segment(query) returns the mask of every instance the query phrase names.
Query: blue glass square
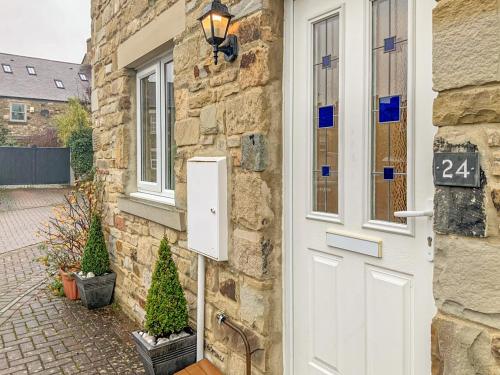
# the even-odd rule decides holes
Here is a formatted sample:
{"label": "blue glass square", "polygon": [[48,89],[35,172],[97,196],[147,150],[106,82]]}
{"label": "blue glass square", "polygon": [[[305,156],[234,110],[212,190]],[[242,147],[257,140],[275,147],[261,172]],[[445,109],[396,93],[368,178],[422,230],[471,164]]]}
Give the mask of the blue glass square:
{"label": "blue glass square", "polygon": [[331,55],[327,55],[322,57],[322,69],[331,68]]}
{"label": "blue glass square", "polygon": [[330,166],[328,165],[325,165],[321,166],[321,175],[324,177],[329,177],[330,175]]}
{"label": "blue glass square", "polygon": [[333,105],[329,105],[331,106],[327,106],[319,107],[319,114],[318,127],[321,128],[325,128],[334,127],[334,114],[335,110]]}
{"label": "blue glass square", "polygon": [[392,36],[385,39],[384,40],[384,53],[391,52],[396,50],[396,36]]}
{"label": "blue glass square", "polygon": [[395,172],[394,167],[384,167],[384,180],[394,180],[395,176]]}
{"label": "blue glass square", "polygon": [[390,96],[388,97],[383,97],[379,98],[379,123],[383,123],[400,122],[400,118],[401,96]]}

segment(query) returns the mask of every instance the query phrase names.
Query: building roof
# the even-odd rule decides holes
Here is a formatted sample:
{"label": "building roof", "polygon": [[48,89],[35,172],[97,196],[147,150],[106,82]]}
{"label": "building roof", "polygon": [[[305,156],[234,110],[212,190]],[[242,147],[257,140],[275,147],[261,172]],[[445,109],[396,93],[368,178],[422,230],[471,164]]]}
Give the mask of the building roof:
{"label": "building roof", "polygon": [[[72,63],[0,53],[0,97],[9,97],[58,101],[68,101],[69,98],[76,97],[82,100],[89,100],[89,92],[91,73],[90,66]],[[13,73],[6,73],[3,68],[2,64],[9,64]],[[55,80],[61,80],[65,88],[57,88]],[[36,75],[30,75],[28,71],[27,67],[34,67]],[[84,73],[89,81],[84,81],[80,78],[79,73]]]}

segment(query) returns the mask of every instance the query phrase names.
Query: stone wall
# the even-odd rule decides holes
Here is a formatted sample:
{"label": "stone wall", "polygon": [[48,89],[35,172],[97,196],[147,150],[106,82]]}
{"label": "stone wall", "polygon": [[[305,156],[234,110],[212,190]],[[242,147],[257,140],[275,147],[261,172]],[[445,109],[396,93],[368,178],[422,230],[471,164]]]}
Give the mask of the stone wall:
{"label": "stone wall", "polygon": [[440,187],[436,189],[435,203],[436,215],[436,249],[434,283],[434,293],[438,309],[432,328],[433,338],[433,375],[500,375],[500,241],[499,232],[500,192],[500,36],[499,2],[495,0],[440,0],[434,11],[434,88],[439,94],[434,103],[434,123],[438,128],[435,145],[435,150],[466,151],[478,151],[481,159],[482,187],[475,189]]}
{"label": "stone wall", "polygon": [[[20,145],[27,145],[30,137],[37,136],[45,133],[48,128],[56,128],[54,117],[63,112],[67,106],[67,102],[58,102],[38,100],[7,98],[0,98],[0,126],[4,126],[10,130],[9,137],[13,138]],[[10,104],[15,103],[26,104],[27,110],[27,122],[10,122]]]}
{"label": "stone wall", "polygon": [[[253,374],[282,374],[282,346],[281,215],[282,209],[281,144],[282,56],[283,2],[254,0],[227,1],[236,17],[230,31],[239,36],[240,54],[235,63],[226,63],[220,55],[219,66],[213,64],[211,49],[205,41],[197,18],[208,1],[192,0],[186,2],[187,25],[185,31],[174,40],[174,50],[176,120],[175,129],[177,148],[175,163],[176,185],[176,207],[167,210],[184,211],[186,207],[186,162],[190,157],[204,155],[228,157],[231,206],[229,262],[219,263],[208,261],[206,279],[206,355],[226,374],[236,375],[244,373],[244,347],[238,336],[216,324],[215,314],[221,309],[248,334],[255,353]],[[95,160],[99,177],[105,181],[104,223],[113,265],[118,277],[115,298],[125,312],[138,321],[143,321],[145,301],[160,240],[165,235],[170,242],[189,304],[193,324],[196,314],[196,289],[197,267],[196,256],[187,250],[186,234],[120,210],[117,203],[135,189],[136,172],[135,70],[118,68],[117,53],[118,46],[174,4],[176,0],[92,0],[93,80],[93,112]]]}

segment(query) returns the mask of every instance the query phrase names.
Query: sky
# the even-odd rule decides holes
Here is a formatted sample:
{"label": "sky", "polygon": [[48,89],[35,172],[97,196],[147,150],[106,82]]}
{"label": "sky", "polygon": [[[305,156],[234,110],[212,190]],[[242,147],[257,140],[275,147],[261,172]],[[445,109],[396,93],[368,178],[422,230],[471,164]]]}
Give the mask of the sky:
{"label": "sky", "polygon": [[86,39],[90,37],[90,0],[0,0],[0,52],[69,62],[80,63],[86,51]]}

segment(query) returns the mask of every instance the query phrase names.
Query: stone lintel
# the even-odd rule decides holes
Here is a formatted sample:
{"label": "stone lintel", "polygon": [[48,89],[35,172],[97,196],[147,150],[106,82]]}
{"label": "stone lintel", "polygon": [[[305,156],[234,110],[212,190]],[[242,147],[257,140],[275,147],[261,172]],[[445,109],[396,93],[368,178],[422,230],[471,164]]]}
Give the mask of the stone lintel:
{"label": "stone lintel", "polygon": [[179,0],[169,8],[155,18],[149,23],[125,41],[118,47],[117,54],[118,69],[126,67],[132,68],[136,68],[145,62],[171,41],[185,30],[186,25],[185,4],[185,0]]}

